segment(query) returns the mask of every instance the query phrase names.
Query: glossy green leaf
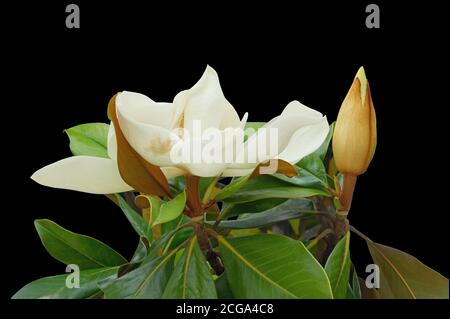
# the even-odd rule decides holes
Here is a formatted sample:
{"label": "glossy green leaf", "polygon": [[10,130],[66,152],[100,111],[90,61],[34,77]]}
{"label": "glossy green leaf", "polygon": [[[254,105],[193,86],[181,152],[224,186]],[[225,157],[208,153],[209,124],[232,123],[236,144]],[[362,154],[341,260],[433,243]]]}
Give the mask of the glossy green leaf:
{"label": "glossy green leaf", "polygon": [[149,251],[150,245],[149,241],[146,237],[142,236],[143,237],[140,237],[138,245],[136,249],[130,262],[131,263],[138,263],[140,262],[147,257]]}
{"label": "glossy green leaf", "polygon": [[66,130],[65,131],[69,137],[70,143],[69,147],[74,155],[83,155],[101,157],[108,158],[107,147],[107,140],[109,125],[104,123],[88,123],[75,126]]}
{"label": "glossy green leaf", "polygon": [[313,188],[319,189],[325,192],[328,192],[326,185],[317,177],[308,171],[297,167],[299,171],[299,175],[290,178],[281,174],[275,174],[272,176],[292,185],[295,185],[300,187]]}
{"label": "glossy green leaf", "polygon": [[184,176],[177,176],[179,177],[172,178],[168,180],[168,182],[174,194],[177,194],[183,191],[186,187],[186,177]]}
{"label": "glossy green leaf", "polygon": [[316,188],[328,193],[328,178],[325,167],[321,159],[317,156],[310,155],[295,165],[299,171],[298,175],[290,178],[286,176],[279,174],[274,174],[273,176],[287,183],[303,187],[312,188]]}
{"label": "glossy green leaf", "polygon": [[349,245],[350,241],[350,232],[347,232],[345,236],[339,241],[328,258],[325,267],[325,271],[327,272],[333,292],[334,299],[344,299],[346,296],[349,282],[350,270],[350,249]]}
{"label": "glossy green leaf", "polygon": [[203,198],[204,194],[205,196],[206,191],[212,182],[213,182],[217,179],[214,177],[201,177],[199,180],[199,186],[198,184],[199,194],[200,198]]}
{"label": "glossy green leaf", "polygon": [[257,132],[258,129],[262,127],[267,123],[264,122],[248,122],[245,124],[244,133],[244,140],[246,140],[252,135]]}
{"label": "glossy green leaf", "polygon": [[291,199],[265,211],[246,215],[234,220],[224,220],[220,222],[219,227],[236,229],[253,228],[269,225],[280,221],[307,216],[313,215],[316,213],[313,209],[313,205],[311,201],[306,199]]}
{"label": "glossy green leaf", "polygon": [[229,285],[227,277],[225,273],[224,273],[215,280],[215,284],[217,293],[219,299],[234,299],[234,296]]}
{"label": "glossy green leaf", "polygon": [[309,156],[301,160],[297,165],[300,169],[299,175],[300,173],[300,175],[306,171],[310,174],[317,178],[321,182],[325,185],[327,185],[327,172],[322,160],[317,156],[309,155]]}
{"label": "glossy green leaf", "polygon": [[100,292],[100,290],[96,284],[100,281],[116,279],[118,267],[113,267],[111,268],[103,268],[80,271],[80,283],[79,288],[68,288],[66,281],[72,282],[69,277],[72,273],[42,278],[32,282],[20,289],[17,293],[12,296],[13,299],[81,299],[90,298]]}
{"label": "glossy green leaf", "polygon": [[186,192],[184,191],[168,202],[163,202],[160,207],[159,212],[152,224],[152,227],[156,226],[156,225],[169,222],[177,218],[182,214],[184,209],[186,205]]}
{"label": "glossy green leaf", "polygon": [[240,190],[224,200],[226,203],[240,203],[254,201],[269,198],[305,198],[318,195],[329,196],[329,193],[321,189],[307,188],[299,187],[291,184],[269,175],[262,175],[249,179],[245,185]]}
{"label": "glossy green leaf", "polygon": [[[267,168],[268,161],[259,164],[252,172],[252,173],[244,176],[233,179],[232,182],[227,185],[216,195],[215,199],[221,201],[231,196],[237,192],[244,187],[250,179],[254,179],[264,174],[262,169]],[[288,178],[298,175],[298,170],[294,166],[287,162],[283,160],[277,160],[277,166],[276,173],[277,173]]]}
{"label": "glossy green leaf", "polygon": [[[173,236],[168,244],[168,249],[174,249],[177,247],[189,238],[192,237],[193,231],[193,227],[186,227],[177,231]],[[183,225],[189,222],[190,218],[183,214],[176,219],[167,223],[161,224],[161,230],[163,234],[170,232]]]}
{"label": "glossy green leaf", "polygon": [[268,199],[256,200],[256,201],[240,203],[232,204],[225,204],[223,209],[221,213],[224,220],[230,217],[237,216],[244,214],[258,213],[266,211],[279,205],[288,200],[284,198],[270,198]]}
{"label": "glossy green leaf", "polygon": [[238,177],[234,179],[227,185],[217,194],[215,198],[217,201],[221,201],[229,197],[240,190],[247,182],[250,179],[250,175],[246,175],[244,176]]}
{"label": "glossy green leaf", "polygon": [[161,298],[168,281],[171,275],[173,268],[174,257],[177,251],[174,250],[167,254],[159,257],[148,256],[144,261],[140,267],[115,280],[105,287],[102,287],[105,297],[109,299],[138,298],[149,298],[153,299],[157,298]]}
{"label": "glossy green leaf", "polygon": [[100,268],[118,266],[127,263],[126,259],[114,250],[102,242],[91,237],[74,233],[63,228],[50,220],[44,219],[36,220],[34,224],[44,246],[50,255],[56,259],[66,264],[76,264],[83,270],[94,268]]}
{"label": "glossy green leaf", "polygon": [[350,283],[348,284],[347,295],[347,299],[360,299],[362,298],[361,294],[361,290],[359,280],[355,267],[351,264],[351,286]]}
{"label": "glossy green leaf", "polygon": [[152,239],[152,234],[151,227],[147,221],[136,211],[132,208],[122,196],[116,195],[120,207],[133,228],[139,236],[146,237],[150,242]]}
{"label": "glossy green leaf", "polygon": [[221,254],[225,267],[228,281],[236,298],[333,298],[329,280],[323,268],[302,243],[285,236],[265,234],[259,234],[251,236],[226,239],[222,236],[218,237]]}
{"label": "glossy green leaf", "polygon": [[369,241],[367,241],[370,253],[375,263],[380,268],[380,285],[379,292],[381,298],[423,299],[449,299],[449,282],[447,278],[422,263],[414,257],[406,253],[394,248]]}
{"label": "glossy green leaf", "polygon": [[194,237],[189,243],[180,258],[168,282],[162,298],[190,299],[210,299],[217,298],[217,295],[213,279],[206,261],[198,245],[196,237]]}

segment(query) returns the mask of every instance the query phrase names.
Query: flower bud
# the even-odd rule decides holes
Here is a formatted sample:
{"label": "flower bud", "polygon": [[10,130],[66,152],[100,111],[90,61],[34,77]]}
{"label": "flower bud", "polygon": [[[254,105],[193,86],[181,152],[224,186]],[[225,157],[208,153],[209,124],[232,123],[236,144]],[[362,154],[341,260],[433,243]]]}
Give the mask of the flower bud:
{"label": "flower bud", "polygon": [[342,173],[357,176],[366,171],[375,153],[377,136],[376,129],[376,116],[370,92],[370,87],[365,75],[364,69],[362,66],[358,71],[352,85],[341,106],[334,129],[333,140],[333,149],[334,159],[337,169]]}

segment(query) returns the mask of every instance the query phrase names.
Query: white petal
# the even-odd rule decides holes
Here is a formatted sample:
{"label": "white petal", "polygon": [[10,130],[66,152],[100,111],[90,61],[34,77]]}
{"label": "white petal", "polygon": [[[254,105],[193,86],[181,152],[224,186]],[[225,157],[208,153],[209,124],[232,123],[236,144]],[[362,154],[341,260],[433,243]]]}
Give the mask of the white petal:
{"label": "white petal", "polygon": [[220,84],[218,76],[215,70],[208,65],[200,80],[190,89],[180,92],[174,99],[174,103],[179,108],[184,108],[184,127],[192,133],[194,120],[201,120],[202,129],[213,128],[223,129],[229,127],[239,127],[240,122],[238,114],[230,103],[226,99],[223,94]]}
{"label": "white petal", "polygon": [[45,186],[57,188],[66,189],[96,194],[109,194],[123,192],[132,190],[132,188],[123,181],[119,172],[116,161],[104,158],[88,156],[74,156],[59,161],[44,167],[34,173],[31,178],[38,183]]}
{"label": "white petal", "polygon": [[184,170],[176,167],[161,167],[161,169],[164,175],[165,175],[167,179],[185,175],[188,173]]}
{"label": "white petal", "polygon": [[148,99],[147,104],[148,108],[145,109],[139,106],[132,104],[140,99],[129,99],[130,94],[128,93],[119,93],[116,98],[116,109],[120,127],[125,137],[133,149],[147,161],[158,166],[172,166],[172,162],[170,159],[170,151],[172,147],[179,138],[179,137],[167,128],[163,126],[151,124],[150,119],[155,108],[148,106],[152,104],[159,104]]}
{"label": "white petal", "polygon": [[121,107],[121,113],[131,120],[142,123],[156,126],[168,129],[172,129],[172,123],[176,122],[182,114],[173,103],[155,102],[148,97],[142,94],[133,92],[123,91],[116,96],[116,104],[118,108]]}
{"label": "white petal", "polygon": [[315,117],[322,118],[323,116],[321,113],[315,110],[304,105],[298,101],[294,100],[287,105],[283,111],[281,115],[284,116],[291,116],[304,115],[310,117]]}
{"label": "white petal", "polygon": [[190,174],[197,176],[204,177],[212,177],[220,175],[225,169],[227,165],[226,164],[206,163],[208,164],[202,163],[187,163],[183,165],[184,169],[190,172]]}
{"label": "white petal", "polygon": [[284,160],[292,164],[296,163],[306,156],[312,153],[321,146],[327,135],[329,130],[329,124],[324,116],[323,119],[320,123],[313,125],[308,126],[298,129],[292,136],[288,144],[283,151],[279,154],[279,158]]}
{"label": "white petal", "polygon": [[[262,131],[258,131],[254,134],[246,141],[243,152],[243,161],[231,165],[230,168],[241,169],[254,167],[255,163],[252,159],[256,159],[256,164],[269,159],[280,158],[280,154],[292,160],[302,157],[310,153],[321,145],[317,146],[318,141],[323,141],[327,133],[323,136],[324,129],[325,125],[328,133],[328,124],[325,118],[318,112],[303,105],[296,100],[288,104],[280,116],[276,117],[267,123],[262,127]],[[303,136],[303,130],[317,125],[318,127],[314,132],[319,135],[317,137],[307,135]],[[265,151],[258,155],[250,154],[253,150],[250,146],[252,143]],[[265,137],[260,140],[265,142],[262,146],[257,142],[259,137]]]}
{"label": "white petal", "polygon": [[[108,133],[108,154],[111,159],[116,160],[117,160],[117,142],[113,123],[111,121],[110,128],[110,129]],[[163,172],[167,179],[168,178],[173,178],[179,176],[185,175],[188,173],[182,169],[175,167],[161,167],[162,172]]]}

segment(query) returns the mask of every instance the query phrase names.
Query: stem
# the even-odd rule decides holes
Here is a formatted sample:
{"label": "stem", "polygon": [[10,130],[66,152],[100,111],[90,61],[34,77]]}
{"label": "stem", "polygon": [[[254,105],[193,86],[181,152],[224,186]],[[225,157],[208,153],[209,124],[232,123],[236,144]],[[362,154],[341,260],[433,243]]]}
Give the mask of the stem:
{"label": "stem", "polygon": [[357,179],[357,176],[350,174],[344,174],[344,182],[343,189],[339,198],[343,210],[348,212],[350,209],[352,201],[353,195]]}
{"label": "stem", "polygon": [[207,260],[218,276],[224,272],[224,267],[218,255],[214,251],[211,245],[210,241],[201,224],[197,224],[194,229],[195,229],[195,233],[197,237],[199,245],[201,249]]}
{"label": "stem", "polygon": [[307,248],[308,250],[313,247],[322,239],[329,235],[334,233],[334,230],[330,228],[328,228],[323,231],[313,240],[307,245]]}
{"label": "stem", "polygon": [[217,229],[221,221],[226,215],[229,210],[235,206],[232,204],[230,205],[228,205],[225,209],[224,207],[220,213],[218,214],[215,222],[213,226],[213,229]]}
{"label": "stem", "polygon": [[199,177],[188,174],[186,177],[187,204],[191,212],[191,213],[190,217],[194,217],[202,215],[203,213],[201,200],[199,196],[199,189],[198,191],[199,183]]}
{"label": "stem", "polygon": [[136,205],[135,200],[136,197],[134,193],[130,191],[131,192],[126,192],[124,193],[124,197],[128,205],[134,209],[136,211],[141,213],[142,216],[142,213],[141,208],[140,208]]}
{"label": "stem", "polygon": [[350,230],[362,238],[367,241],[372,242],[372,240],[365,235],[354,227],[355,226],[350,225]]}

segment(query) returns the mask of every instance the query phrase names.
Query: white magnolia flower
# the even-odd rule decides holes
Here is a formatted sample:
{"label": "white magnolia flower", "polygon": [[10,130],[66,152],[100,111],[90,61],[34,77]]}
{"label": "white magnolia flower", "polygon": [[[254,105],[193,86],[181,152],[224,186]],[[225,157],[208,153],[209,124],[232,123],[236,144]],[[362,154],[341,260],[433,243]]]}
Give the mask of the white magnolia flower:
{"label": "white magnolia flower", "polygon": [[[117,145],[115,133],[113,125],[109,126],[107,151],[109,158],[96,157],[92,156],[74,156],[66,158],[46,166],[35,172],[31,177],[35,181],[45,186],[72,190],[96,194],[110,194],[130,191],[133,189],[124,182],[120,175],[117,163]],[[176,177],[185,173],[178,168],[162,168],[164,175],[168,178]]]}
{"label": "white magnolia flower", "polygon": [[[201,123],[201,130],[216,129],[219,133],[231,128],[243,130],[247,117],[246,113],[241,120],[236,111],[223,95],[217,74],[209,65],[201,78],[193,87],[177,94],[172,103],[155,102],[143,94],[124,91],[116,95],[116,108],[117,116],[122,132],[133,149],[145,160],[160,167],[167,178],[173,177],[189,173],[198,176],[240,176],[248,174],[263,160],[273,158],[282,159],[294,165],[305,156],[315,151],[325,139],[329,129],[328,122],[322,114],[295,101],[288,104],[281,114],[270,121],[263,127],[277,129],[277,147],[264,158],[258,157],[258,161],[252,163],[248,161],[229,163],[224,162],[214,163],[181,161],[173,161],[173,149],[178,142],[187,139],[184,134],[174,134],[181,129],[189,133],[195,129],[195,123]],[[131,189],[120,176],[116,161],[117,146],[113,126],[111,123],[108,139],[108,152],[110,159],[86,156],[76,156],[67,158],[42,168],[32,175],[32,179],[41,184],[47,186],[100,194],[123,192]],[[249,152],[249,145],[260,135],[259,131],[237,148],[244,153]],[[236,146],[225,144],[221,147],[226,151]]]}

